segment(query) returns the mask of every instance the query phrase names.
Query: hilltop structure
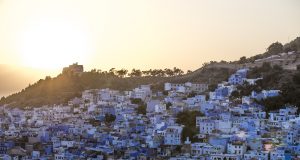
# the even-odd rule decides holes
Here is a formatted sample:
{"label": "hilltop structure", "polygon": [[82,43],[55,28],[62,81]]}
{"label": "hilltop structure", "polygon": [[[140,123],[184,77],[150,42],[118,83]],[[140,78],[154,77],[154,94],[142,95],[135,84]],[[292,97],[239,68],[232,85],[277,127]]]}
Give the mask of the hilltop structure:
{"label": "hilltop structure", "polygon": [[68,66],[69,67],[64,67],[62,73],[68,73],[79,74],[83,73],[84,69],[83,65],[78,65],[78,62],[74,63],[73,64]]}

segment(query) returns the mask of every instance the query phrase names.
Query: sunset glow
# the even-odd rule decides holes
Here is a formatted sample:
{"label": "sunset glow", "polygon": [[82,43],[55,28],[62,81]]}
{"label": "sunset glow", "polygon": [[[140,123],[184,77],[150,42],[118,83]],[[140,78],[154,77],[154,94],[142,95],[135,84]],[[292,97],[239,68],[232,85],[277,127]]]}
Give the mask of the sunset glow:
{"label": "sunset glow", "polygon": [[89,41],[87,33],[73,26],[62,21],[60,22],[49,22],[46,21],[38,23],[40,24],[24,32],[22,36],[21,41],[19,48],[19,52],[21,55],[21,61],[27,66],[37,67],[42,68],[47,68],[54,69],[58,67],[60,68],[77,60],[84,62],[86,53],[89,53],[90,49],[89,44],[88,46]]}
{"label": "sunset glow", "polygon": [[225,60],[230,61],[239,59],[241,55],[249,57],[264,52],[267,46],[275,41],[285,43],[299,35],[299,27],[300,5],[298,0],[265,0],[243,1],[237,0],[229,1],[213,1],[193,0],[188,3],[179,0],[163,1],[158,0],[150,1],[137,0],[129,1],[103,1],[93,0],[89,1],[71,0],[28,0],[24,1],[10,0],[0,0],[0,64],[21,65],[38,68],[59,68],[74,62],[78,62],[85,65],[87,69],[98,68],[104,69],[117,68],[138,68],[142,69],[157,68],[171,68],[176,66],[186,70],[193,70],[201,67],[204,62]]}

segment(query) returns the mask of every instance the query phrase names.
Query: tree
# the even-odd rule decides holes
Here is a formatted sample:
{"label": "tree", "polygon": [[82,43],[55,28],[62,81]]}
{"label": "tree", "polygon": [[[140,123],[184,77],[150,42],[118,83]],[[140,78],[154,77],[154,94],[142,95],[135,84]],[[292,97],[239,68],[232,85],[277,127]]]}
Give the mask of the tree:
{"label": "tree", "polygon": [[150,68],[150,72],[151,76],[157,76],[159,73],[160,72],[156,69],[151,70]]}
{"label": "tree", "polygon": [[242,64],[247,63],[247,58],[244,56],[240,58],[239,63]]}
{"label": "tree", "polygon": [[138,98],[132,98],[130,99],[132,104],[142,104],[143,103],[142,99]]}
{"label": "tree", "polygon": [[284,46],[284,50],[285,52],[294,51],[298,51],[299,53],[300,49],[300,37],[297,37],[297,38],[289,43],[285,44]]}
{"label": "tree", "polygon": [[166,75],[170,77],[173,76],[174,76],[174,74],[173,70],[166,68],[164,70]]}
{"label": "tree", "polygon": [[115,72],[115,68],[111,68],[109,71],[109,74],[114,76],[116,71]]}
{"label": "tree", "polygon": [[300,71],[300,65],[297,65],[297,70]]}
{"label": "tree", "polygon": [[105,114],[105,122],[107,123],[111,123],[115,121],[116,117],[115,115],[111,114]]}
{"label": "tree", "polygon": [[127,73],[129,71],[125,69],[120,69],[122,70],[117,70],[116,72],[118,76],[123,78]]}
{"label": "tree", "polygon": [[172,105],[171,101],[170,103],[169,101],[166,105],[166,109],[169,110]]}
{"label": "tree", "polygon": [[166,74],[164,70],[160,69],[158,71],[158,75],[161,77],[165,77]]}
{"label": "tree", "polygon": [[280,65],[276,64],[273,66],[273,70],[278,71],[282,71],[283,69]]}
{"label": "tree", "polygon": [[239,91],[236,90],[231,93],[231,98],[239,98],[240,96]]}
{"label": "tree", "polygon": [[144,70],[146,71],[142,71],[142,74],[145,76],[150,76],[151,71],[149,70]]}
{"label": "tree", "polygon": [[192,73],[192,71],[191,70],[187,70],[187,74]]}
{"label": "tree", "polygon": [[132,69],[131,73],[129,73],[129,76],[132,77],[141,77],[142,75],[142,71],[138,69]]}
{"label": "tree", "polygon": [[47,80],[51,80],[52,79],[51,76],[46,76],[45,78],[46,82]]}
{"label": "tree", "polygon": [[271,64],[269,62],[265,62],[262,64],[261,71],[262,72],[267,72],[271,70],[272,68]]}
{"label": "tree", "polygon": [[180,69],[176,67],[174,67],[173,70],[174,75],[178,75],[176,76],[181,75],[184,73],[181,69]]}
{"label": "tree", "polygon": [[281,43],[277,42],[276,42],[272,44],[267,48],[267,55],[273,55],[278,54],[283,52],[283,45]]}
{"label": "tree", "polygon": [[162,94],[166,96],[168,95],[168,91],[162,91]]}
{"label": "tree", "polygon": [[219,85],[215,84],[209,84],[208,89],[210,91],[214,91],[217,87]]}
{"label": "tree", "polygon": [[221,60],[220,63],[227,64],[228,64],[228,62],[223,60]]}
{"label": "tree", "polygon": [[136,109],[137,114],[141,114],[146,115],[146,109],[147,109],[146,105],[139,105]]}
{"label": "tree", "polygon": [[178,123],[184,125],[183,132],[182,130],[182,135],[181,137],[183,142],[186,138],[187,137],[189,137],[192,142],[194,142],[198,139],[195,137],[198,132],[198,129],[196,127],[196,117],[199,116],[204,116],[204,114],[199,111],[193,111],[185,110],[181,112],[179,112],[176,116],[177,120],[175,121]]}

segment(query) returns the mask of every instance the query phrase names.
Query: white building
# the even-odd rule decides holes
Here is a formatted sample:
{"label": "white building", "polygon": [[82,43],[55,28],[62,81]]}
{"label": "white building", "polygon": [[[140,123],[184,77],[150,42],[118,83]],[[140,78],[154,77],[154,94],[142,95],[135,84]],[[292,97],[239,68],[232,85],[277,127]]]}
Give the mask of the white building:
{"label": "white building", "polygon": [[210,155],[210,160],[241,160],[241,157],[239,155],[231,154],[212,154],[214,155]]}
{"label": "white building", "polygon": [[232,130],[232,121],[228,120],[216,120],[215,123],[215,129],[222,132],[223,133],[230,133]]}
{"label": "white building", "polygon": [[285,155],[285,150],[280,148],[276,148],[276,149],[270,152],[270,159],[275,160],[285,160],[285,156],[284,153]]}
{"label": "white building", "polygon": [[164,144],[167,145],[181,145],[181,133],[183,128],[181,127],[183,126],[171,126],[167,127],[167,128],[165,132],[164,139]]}
{"label": "white building", "polygon": [[251,160],[256,159],[263,160],[267,160],[269,159],[269,155],[268,151],[250,151],[246,153],[245,153],[243,157],[244,160]]}
{"label": "white building", "polygon": [[235,74],[233,74],[229,77],[228,82],[233,85],[242,85],[246,79],[246,74],[247,76],[248,69],[239,69],[241,70],[237,70]]}
{"label": "white building", "polygon": [[269,121],[272,122],[285,122],[289,120],[294,119],[296,118],[296,114],[298,109],[295,107],[288,107],[281,109],[278,111],[274,111],[269,113]]}
{"label": "white building", "polygon": [[117,98],[117,94],[118,96],[119,91],[113,90],[111,90],[107,88],[108,89],[101,89],[98,93],[98,101],[107,101],[116,100]]}
{"label": "white building", "polygon": [[213,146],[207,143],[192,143],[191,146],[191,154],[195,156],[207,155],[214,154],[218,154],[222,153],[223,148],[219,146]]}
{"label": "white building", "polygon": [[231,154],[242,155],[246,152],[247,146],[245,142],[238,140],[234,140],[232,141],[227,144],[227,153]]}
{"label": "white building", "polygon": [[180,84],[166,83],[164,85],[164,89],[165,91],[169,91],[173,90],[173,91],[185,93],[186,92],[203,92],[207,90],[208,89],[208,85],[203,83],[195,83],[187,82],[185,83]]}
{"label": "white building", "polygon": [[215,130],[215,122],[213,120],[203,119],[204,120],[200,120],[199,124],[198,122],[199,126],[199,133],[202,134],[210,134],[214,131],[212,130]]}
{"label": "white building", "polygon": [[64,160],[65,158],[66,157],[62,154],[55,154],[54,157],[55,160]]}
{"label": "white building", "polygon": [[97,94],[98,90],[96,89],[92,89],[90,90],[86,90],[82,92],[82,99],[85,101],[91,103],[89,104],[96,103],[97,99]]}
{"label": "white building", "polygon": [[150,85],[142,85],[138,88],[135,88],[131,93],[131,98],[134,98],[143,100],[150,99],[152,94],[152,92],[150,88]]}
{"label": "white building", "polygon": [[258,93],[254,91],[252,91],[251,96],[251,97],[259,100],[262,99],[266,99],[266,98],[279,96],[280,92],[280,90],[264,90],[262,91],[260,92],[262,93]]}

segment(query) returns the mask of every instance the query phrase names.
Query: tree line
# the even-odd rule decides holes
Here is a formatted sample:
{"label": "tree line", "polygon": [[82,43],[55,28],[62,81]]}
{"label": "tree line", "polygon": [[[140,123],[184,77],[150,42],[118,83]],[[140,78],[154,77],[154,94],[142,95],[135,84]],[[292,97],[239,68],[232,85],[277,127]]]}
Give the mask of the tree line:
{"label": "tree line", "polygon": [[267,51],[262,54],[259,54],[251,57],[249,58],[244,57],[246,56],[241,57],[237,63],[241,64],[248,63],[253,63],[256,61],[254,60],[266,58],[273,55],[277,55],[277,54],[285,52],[285,53],[293,51],[296,52],[300,52],[300,37],[297,37],[297,38],[288,43],[287,43],[283,45],[282,43],[278,42],[273,43],[265,50]]}
{"label": "tree line", "polygon": [[[89,72],[95,73],[107,75],[122,77],[144,77],[148,76],[163,77],[168,77],[179,76],[185,74],[185,73],[182,69],[175,67],[172,69],[167,68],[163,69],[156,69],[142,70],[133,68],[130,72],[126,69],[123,68],[121,69],[112,68],[107,71],[103,71],[99,69],[93,69]],[[187,74],[192,72],[193,71],[189,70],[186,72]]]}

